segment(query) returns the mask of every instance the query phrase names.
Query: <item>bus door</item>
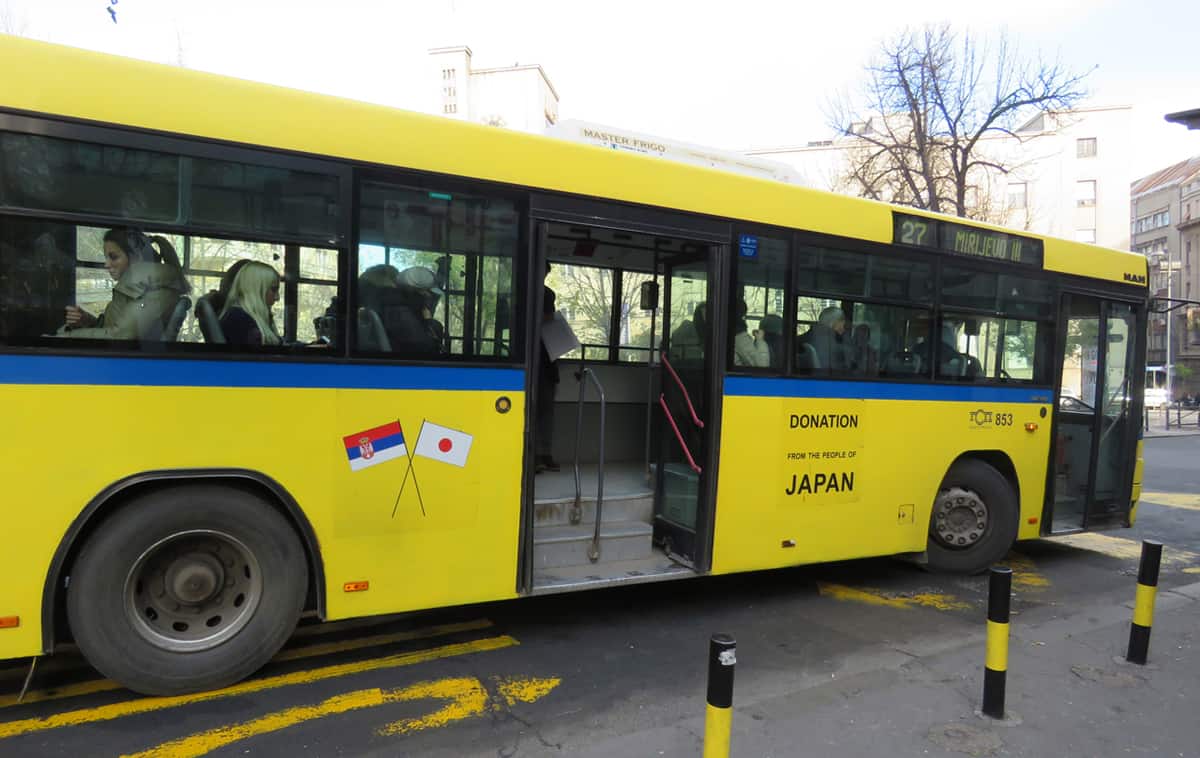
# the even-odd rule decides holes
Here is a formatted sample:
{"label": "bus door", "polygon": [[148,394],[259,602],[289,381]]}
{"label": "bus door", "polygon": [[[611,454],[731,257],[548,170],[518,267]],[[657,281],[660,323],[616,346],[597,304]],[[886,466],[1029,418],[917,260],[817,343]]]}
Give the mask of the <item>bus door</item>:
{"label": "bus door", "polygon": [[656,475],[653,539],[675,561],[700,569],[704,561],[712,520],[710,488],[713,473],[707,469],[713,437],[715,331],[713,326],[722,323],[714,318],[712,280],[715,249],[705,246],[702,251],[659,258],[664,282],[663,319],[664,348],[660,358],[659,395],[656,409],[659,446]]}
{"label": "bus door", "polygon": [[1060,385],[1054,423],[1051,470],[1054,481],[1048,506],[1051,532],[1076,531],[1124,521],[1128,516],[1140,410],[1134,407],[1139,395],[1135,382],[1138,313],[1136,305],[1067,292],[1063,297],[1059,337]]}

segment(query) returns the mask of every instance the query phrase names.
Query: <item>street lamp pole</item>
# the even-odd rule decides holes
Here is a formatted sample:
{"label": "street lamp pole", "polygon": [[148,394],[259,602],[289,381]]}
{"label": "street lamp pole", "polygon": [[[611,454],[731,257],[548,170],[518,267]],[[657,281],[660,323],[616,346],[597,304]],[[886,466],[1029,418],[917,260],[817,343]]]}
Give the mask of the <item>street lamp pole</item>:
{"label": "street lamp pole", "polygon": [[1167,250],[1167,299],[1168,303],[1165,315],[1166,321],[1166,396],[1168,405],[1173,398],[1172,391],[1172,373],[1173,369],[1172,358],[1172,338],[1171,319],[1173,271],[1173,262],[1171,258],[1170,248]]}

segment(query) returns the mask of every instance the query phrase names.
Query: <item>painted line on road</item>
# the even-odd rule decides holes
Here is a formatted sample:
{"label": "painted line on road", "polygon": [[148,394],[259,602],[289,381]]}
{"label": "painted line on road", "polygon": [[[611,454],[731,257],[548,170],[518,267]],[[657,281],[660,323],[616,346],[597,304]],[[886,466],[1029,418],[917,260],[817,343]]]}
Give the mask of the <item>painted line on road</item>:
{"label": "painted line on road", "polygon": [[[1140,541],[1096,532],[1090,532],[1054,537],[1053,541],[1058,542],[1123,560],[1136,561],[1140,560],[1142,546]],[[1171,547],[1168,543],[1163,548],[1162,563],[1168,565],[1190,564],[1200,561],[1200,555],[1190,551]]]}
{"label": "painted line on road", "polygon": [[[384,645],[398,642],[425,639],[469,631],[476,631],[492,627],[493,623],[485,618],[472,621],[433,626],[421,629],[330,643],[323,643],[293,648],[286,648],[273,658],[271,662],[278,662],[302,659]],[[96,679],[53,688],[29,691],[19,705],[63,699],[123,689],[119,683],[108,679]],[[18,705],[16,695],[0,696],[0,710]]]}
{"label": "painted line on road", "polygon": [[1200,510],[1200,495],[1189,493],[1167,492],[1153,492],[1143,491],[1139,498],[1139,502],[1145,502],[1161,506],[1194,510]]}
{"label": "painted line on road", "polygon": [[398,721],[377,730],[380,735],[406,734],[425,729],[442,727],[457,721],[482,715],[489,711],[500,711],[519,702],[531,703],[544,696],[558,686],[560,679],[509,678],[497,681],[498,697],[493,697],[479,679],[471,676],[416,683],[402,689],[366,689],[333,696],[316,705],[294,707],[266,715],[241,724],[220,727],[166,743],[123,758],[195,758],[242,740],[280,731],[295,725],[351,711],[377,707],[391,703],[431,700],[449,701],[444,705],[426,716]]}
{"label": "painted line on road", "polygon": [[870,588],[856,588],[834,583],[817,582],[818,592],[823,596],[842,601],[851,601],[892,608],[908,610],[918,607],[925,607],[947,611],[971,609],[971,605],[960,600],[951,595],[936,593],[920,593],[909,596],[904,596],[886,593],[881,590]]}
{"label": "painted line on road", "polygon": [[1030,592],[1037,592],[1047,589],[1051,584],[1048,578],[1038,570],[1033,560],[1023,554],[1012,551],[1007,555],[1006,560],[1008,567],[1012,569],[1012,589]]}
{"label": "painted line on road", "polygon": [[383,669],[412,665],[445,658],[512,647],[520,643],[507,634],[468,642],[451,644],[431,649],[397,654],[377,659],[330,666],[243,682],[223,689],[186,695],[147,698],[66,712],[39,718],[32,718],[0,723],[0,739],[63,727],[100,722],[192,704],[290,686],[312,683],[333,678]]}

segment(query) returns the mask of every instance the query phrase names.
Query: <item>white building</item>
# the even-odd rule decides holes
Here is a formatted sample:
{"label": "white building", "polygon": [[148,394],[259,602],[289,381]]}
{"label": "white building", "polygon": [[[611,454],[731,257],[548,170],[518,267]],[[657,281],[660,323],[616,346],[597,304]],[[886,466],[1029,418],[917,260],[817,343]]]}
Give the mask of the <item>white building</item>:
{"label": "white building", "polygon": [[434,48],[428,52],[431,75],[430,96],[425,108],[428,112],[462,120],[536,133],[557,122],[559,98],[553,86],[539,64],[477,69],[472,66],[472,51],[466,46]]}
{"label": "white building", "polygon": [[[1014,136],[990,135],[982,142],[982,153],[1012,168],[1008,174],[993,173],[987,177],[986,198],[977,198],[977,202],[989,201],[989,220],[1015,228],[1122,249],[1129,249],[1128,209],[1132,148],[1131,122],[1132,108],[1128,106],[1082,108],[1064,113],[1042,113],[1017,129]],[[812,141],[800,146],[748,150],[746,154],[790,163],[795,168],[798,181],[808,186],[837,191],[853,191],[846,179],[847,156],[863,143],[855,137]]]}

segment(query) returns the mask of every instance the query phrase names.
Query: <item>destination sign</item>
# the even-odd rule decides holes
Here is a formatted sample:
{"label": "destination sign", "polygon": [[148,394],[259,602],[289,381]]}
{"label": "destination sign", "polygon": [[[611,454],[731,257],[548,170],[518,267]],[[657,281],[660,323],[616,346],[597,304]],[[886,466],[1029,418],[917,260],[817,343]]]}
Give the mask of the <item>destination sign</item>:
{"label": "destination sign", "polygon": [[943,251],[966,256],[1028,265],[1040,268],[1043,263],[1044,252],[1042,240],[993,230],[982,229],[952,222],[899,213],[894,213],[894,243]]}

